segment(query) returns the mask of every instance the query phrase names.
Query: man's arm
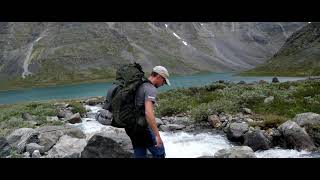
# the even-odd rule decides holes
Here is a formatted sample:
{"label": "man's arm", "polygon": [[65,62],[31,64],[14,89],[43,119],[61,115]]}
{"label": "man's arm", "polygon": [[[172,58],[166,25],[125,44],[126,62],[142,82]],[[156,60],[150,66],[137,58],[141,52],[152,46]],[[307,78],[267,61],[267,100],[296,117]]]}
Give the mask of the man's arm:
{"label": "man's arm", "polygon": [[163,143],[161,139],[160,135],[156,122],[154,114],[154,106],[152,101],[148,100],[146,101],[145,102],[145,111],[146,119],[156,138],[157,143],[156,147],[158,147]]}

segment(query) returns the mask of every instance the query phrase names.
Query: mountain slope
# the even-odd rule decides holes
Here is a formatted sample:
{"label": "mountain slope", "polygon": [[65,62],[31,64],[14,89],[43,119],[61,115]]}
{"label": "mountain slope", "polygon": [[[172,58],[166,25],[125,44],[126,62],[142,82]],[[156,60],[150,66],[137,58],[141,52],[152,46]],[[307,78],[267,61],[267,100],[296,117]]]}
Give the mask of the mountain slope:
{"label": "mountain slope", "polygon": [[286,75],[305,76],[309,75],[316,76],[320,75],[320,23],[311,23],[306,26],[302,28],[298,31],[292,34],[278,52],[270,59],[265,63],[245,73],[252,74],[259,74],[282,75]]}
{"label": "mountain slope", "polygon": [[17,83],[28,86],[33,85],[79,82],[98,80],[105,80],[113,77],[115,68],[121,64],[135,61],[141,63],[147,73],[154,65],[165,65],[172,74],[188,74],[206,71],[215,72],[247,70],[256,66],[272,56],[285,42],[286,38],[305,24],[292,22],[283,23],[273,22],[242,22],[238,23],[234,22],[195,23],[189,22],[182,23],[174,22],[105,22],[34,22],[28,23],[18,22],[10,23],[0,23],[0,80],[9,79],[11,84]]}

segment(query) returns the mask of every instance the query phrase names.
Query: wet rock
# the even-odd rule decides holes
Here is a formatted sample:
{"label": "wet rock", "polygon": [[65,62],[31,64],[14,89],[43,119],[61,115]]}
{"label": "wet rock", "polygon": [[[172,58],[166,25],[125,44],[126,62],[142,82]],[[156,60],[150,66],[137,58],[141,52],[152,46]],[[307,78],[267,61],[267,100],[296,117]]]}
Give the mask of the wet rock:
{"label": "wet rock", "polygon": [[215,158],[256,158],[256,157],[253,150],[250,147],[246,146],[237,146],[227,149],[222,149],[216,152],[214,155]]}
{"label": "wet rock", "polygon": [[65,120],[65,122],[67,122],[71,124],[80,123],[82,122],[81,118],[80,113],[77,113],[73,115]]}
{"label": "wet rock", "polygon": [[244,135],[249,129],[249,127],[247,123],[240,123],[234,122],[236,123],[231,123],[227,130],[227,137],[230,141],[243,143],[244,139]]}
{"label": "wet rock", "polygon": [[244,136],[244,145],[251,147],[254,150],[252,151],[262,150],[266,150],[270,149],[271,145],[271,142],[266,138],[261,130],[257,129],[251,132],[249,130]]}
{"label": "wet rock", "polygon": [[217,128],[221,127],[222,124],[219,117],[216,115],[210,115],[208,118],[209,123],[210,123],[213,128]]}
{"label": "wet rock", "polygon": [[102,134],[96,134],[90,138],[87,144],[84,148],[84,149],[81,153],[81,158],[128,158],[132,157],[132,153],[125,150],[121,145],[111,138],[107,137]]}
{"label": "wet rock", "polygon": [[299,150],[311,150],[315,148],[315,146],[309,135],[307,133],[304,128],[301,128],[297,123],[290,120],[282,124],[278,127],[279,130],[283,136],[286,143],[287,148],[293,148]]}
{"label": "wet rock", "polygon": [[169,124],[165,125],[160,125],[159,129],[162,131],[166,132],[168,131],[172,131],[181,130],[185,128],[186,126],[184,125],[172,124]]}
{"label": "wet rock", "polygon": [[63,135],[59,140],[52,148],[48,153],[47,157],[50,158],[79,158],[81,153],[86,145],[86,140],[84,139],[73,138],[73,137],[67,135]]}

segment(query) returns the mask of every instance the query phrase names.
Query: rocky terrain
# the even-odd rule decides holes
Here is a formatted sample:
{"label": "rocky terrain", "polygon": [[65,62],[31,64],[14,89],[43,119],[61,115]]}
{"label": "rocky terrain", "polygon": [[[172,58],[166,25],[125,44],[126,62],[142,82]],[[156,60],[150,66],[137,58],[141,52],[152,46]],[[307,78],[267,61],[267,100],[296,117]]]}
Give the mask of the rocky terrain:
{"label": "rocky terrain", "polygon": [[[125,133],[124,129],[115,128],[110,126],[110,114],[105,110],[101,110],[101,106],[104,100],[103,96],[82,100],[74,100],[82,105],[82,109],[73,103],[67,102],[52,103],[55,110],[53,116],[46,116],[46,122],[40,125],[37,122],[38,117],[31,115],[27,112],[19,112],[16,114],[21,116],[20,121],[28,122],[34,126],[23,128],[15,127],[0,138],[0,153],[1,157],[50,158],[132,158],[132,147],[129,139]],[[234,144],[232,148],[219,150],[214,156],[204,156],[200,158],[256,158],[255,152],[261,150],[266,150],[277,147],[285,149],[292,149],[310,151],[315,153],[319,151],[320,139],[319,133],[320,121],[320,115],[316,113],[310,112],[297,113],[293,118],[288,118],[274,117],[272,121],[259,117],[259,111],[245,107],[241,107],[236,113],[220,112],[213,111],[200,121],[195,119],[189,112],[181,113],[170,116],[162,116],[156,119],[160,131],[165,132],[176,132],[180,131],[197,134],[197,133],[212,132],[226,135],[227,139]],[[84,122],[91,122],[92,118],[104,125],[99,132],[90,132],[82,130],[78,125]],[[261,103],[268,107],[274,106],[278,101],[278,95],[263,98]],[[294,88],[294,84],[307,83],[311,83],[308,81],[303,81],[299,82],[291,82],[291,92]],[[263,82],[258,82],[255,84],[247,84],[240,83],[241,86],[258,86]],[[63,123],[60,125],[47,125],[46,123],[54,121]],[[41,106],[33,104],[32,106],[37,109]],[[274,81],[275,87],[281,85]],[[2,120],[2,123],[8,124],[8,121]],[[319,83],[316,80],[312,83]],[[91,110],[86,109],[91,106]]]}

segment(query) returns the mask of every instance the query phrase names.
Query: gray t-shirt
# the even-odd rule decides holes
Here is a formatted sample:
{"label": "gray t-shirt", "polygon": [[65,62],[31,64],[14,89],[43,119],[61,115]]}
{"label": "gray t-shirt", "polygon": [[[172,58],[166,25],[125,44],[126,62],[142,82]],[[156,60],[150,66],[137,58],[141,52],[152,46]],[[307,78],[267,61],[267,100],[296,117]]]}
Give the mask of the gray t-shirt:
{"label": "gray t-shirt", "polygon": [[136,96],[136,103],[137,107],[139,107],[143,106],[146,100],[149,100],[153,102],[154,105],[156,103],[156,99],[157,91],[155,86],[150,83],[144,83],[138,88]]}

